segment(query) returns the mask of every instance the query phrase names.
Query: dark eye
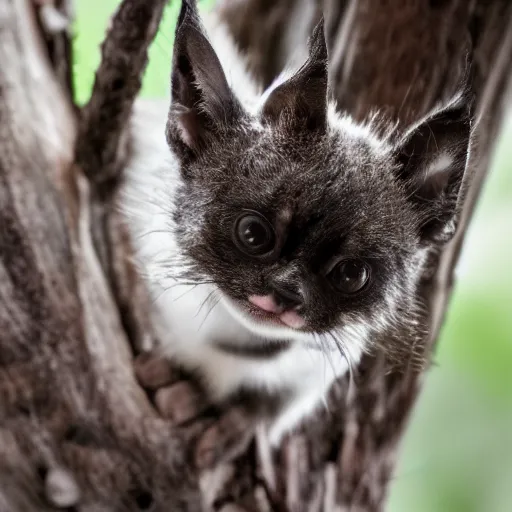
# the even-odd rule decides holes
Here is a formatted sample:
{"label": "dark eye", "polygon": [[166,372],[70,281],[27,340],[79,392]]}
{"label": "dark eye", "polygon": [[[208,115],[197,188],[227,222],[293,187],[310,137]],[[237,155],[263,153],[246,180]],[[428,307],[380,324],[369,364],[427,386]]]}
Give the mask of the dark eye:
{"label": "dark eye", "polygon": [[238,218],[235,223],[233,237],[235,243],[240,250],[248,255],[257,256],[265,255],[273,249],[275,244],[275,233],[270,223],[262,216],[254,212],[255,213],[245,213]]}
{"label": "dark eye", "polygon": [[369,280],[370,276],[370,268],[368,264],[360,260],[353,259],[351,260],[345,260],[337,264],[329,274],[328,277],[337,289],[346,294],[352,294],[362,290]]}

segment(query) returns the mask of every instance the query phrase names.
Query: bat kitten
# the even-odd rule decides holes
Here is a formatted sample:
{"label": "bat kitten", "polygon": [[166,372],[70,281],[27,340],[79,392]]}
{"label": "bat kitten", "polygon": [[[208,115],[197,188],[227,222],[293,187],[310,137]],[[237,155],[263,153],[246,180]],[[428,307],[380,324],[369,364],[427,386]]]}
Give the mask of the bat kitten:
{"label": "bat kitten", "polygon": [[139,101],[132,118],[132,159],[126,175],[122,203],[141,267],[155,297],[153,314],[160,329],[163,353],[186,369],[199,375],[213,401],[222,401],[244,389],[282,397],[269,431],[273,444],[321,404],[333,380],[346,373],[377,340],[389,340],[383,347],[392,351],[396,333],[422,328],[416,320],[416,291],[428,250],[448,241],[454,232],[458,197],[467,157],[471,123],[467,103],[462,95],[397,135],[382,138],[373,133],[371,125],[361,125],[336,110],[328,95],[327,52],[322,22],[317,26],[309,42],[309,56],[299,69],[286,71],[264,92],[246,70],[242,59],[224,27],[212,18],[206,19],[208,30],[202,25],[194,2],[183,1],[175,36],[170,105]]}

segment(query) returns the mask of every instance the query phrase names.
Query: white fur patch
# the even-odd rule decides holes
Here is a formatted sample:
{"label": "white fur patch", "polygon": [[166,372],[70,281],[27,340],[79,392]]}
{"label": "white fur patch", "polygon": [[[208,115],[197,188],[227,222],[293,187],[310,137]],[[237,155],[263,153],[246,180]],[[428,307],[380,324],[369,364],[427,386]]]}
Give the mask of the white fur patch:
{"label": "white fur patch", "polygon": [[427,171],[427,175],[431,175],[441,173],[445,171],[450,168],[453,163],[453,157],[447,153],[442,153],[430,164]]}
{"label": "white fur patch", "polygon": [[[177,283],[169,274],[169,264],[180,265],[180,255],[171,224],[174,194],[180,181],[179,163],[168,147],[165,138],[165,126],[169,101],[137,101],[132,121],[133,156],[127,169],[119,205],[130,229],[141,273],[146,278],[154,297],[153,317],[162,343],[161,351],[191,370],[198,370],[204,377],[214,398],[222,399],[243,385],[270,391],[293,390],[296,397],[276,420],[270,431],[271,441],[277,444],[283,435],[320,405],[333,381],[358,362],[364,349],[369,346],[370,328],[361,322],[344,327],[334,334],[336,340],[303,333],[293,329],[253,323],[244,315],[211,284],[193,286]],[[248,112],[256,114],[268,92],[263,94],[248,74],[244,63],[223,26],[214,18],[205,19],[211,42],[221,61],[229,83]],[[291,348],[267,359],[242,357],[219,350],[215,345],[216,340],[238,344],[261,342],[262,338],[272,340],[294,340]],[[385,143],[373,136],[369,127],[358,125],[352,119],[337,114],[334,105],[330,105],[328,118],[331,129],[342,131],[350,137],[363,139],[378,151],[387,151]],[[325,350],[311,349],[321,344]],[[278,80],[286,78],[286,72]]]}

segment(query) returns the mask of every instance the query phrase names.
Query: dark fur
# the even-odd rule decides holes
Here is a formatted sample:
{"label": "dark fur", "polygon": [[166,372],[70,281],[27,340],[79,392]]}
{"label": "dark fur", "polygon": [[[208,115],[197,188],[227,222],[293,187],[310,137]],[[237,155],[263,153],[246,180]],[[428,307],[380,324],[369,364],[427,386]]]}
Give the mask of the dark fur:
{"label": "dark fur", "polygon": [[[309,331],[323,333],[364,318],[376,333],[410,324],[416,310],[414,299],[426,247],[434,248],[450,239],[454,231],[457,200],[464,171],[470,132],[469,108],[464,99],[424,120],[408,130],[393,145],[377,147],[364,137],[355,137],[327,123],[327,59],[322,22],[317,28],[310,43],[310,59],[293,77],[273,91],[261,111],[258,123],[245,111],[229,87],[213,49],[204,35],[194,6],[184,1],[177,32],[173,66],[173,95],[166,135],[171,148],[181,160],[183,182],[176,200],[174,220],[184,252],[190,260],[194,276],[213,280],[225,294],[243,302],[249,294],[268,294],[276,282],[303,289],[302,312]],[[232,241],[233,223],[244,209],[259,211],[275,228],[278,250],[264,260],[246,257]],[[372,268],[369,286],[352,296],[341,293],[330,282],[327,272],[335,261],[345,257],[365,260]],[[446,151],[453,157],[452,165],[434,176],[426,175],[428,165]],[[184,142],[184,129],[190,141]]]}

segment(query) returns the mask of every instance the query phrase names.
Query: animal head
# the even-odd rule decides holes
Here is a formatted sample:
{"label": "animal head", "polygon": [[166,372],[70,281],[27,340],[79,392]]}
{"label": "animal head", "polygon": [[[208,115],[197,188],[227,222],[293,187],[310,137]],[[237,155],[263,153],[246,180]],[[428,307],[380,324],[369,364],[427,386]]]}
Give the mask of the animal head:
{"label": "animal head", "polygon": [[454,233],[459,193],[467,159],[470,126],[468,106],[461,98],[429,115],[391,141],[377,138],[369,127],[356,124],[349,117],[338,114],[328,100],[327,54],[322,21],[316,28],[309,43],[309,58],[297,72],[271,86],[263,95],[258,110],[245,109],[229,85],[220,61],[204,32],[194,5],[184,1],[176,33],[172,74],[172,98],[167,127],[167,142],[180,161],[181,183],[174,214],[179,243],[190,264],[190,275],[213,281],[233,311],[251,329],[278,337],[300,332],[321,334],[334,333],[358,339],[362,344],[388,328],[407,323],[414,314],[416,291],[426,251],[447,241]]}

